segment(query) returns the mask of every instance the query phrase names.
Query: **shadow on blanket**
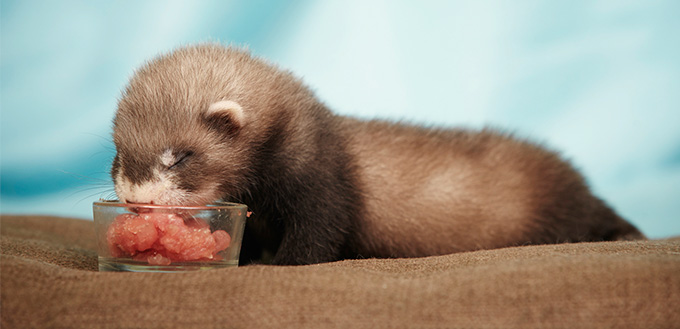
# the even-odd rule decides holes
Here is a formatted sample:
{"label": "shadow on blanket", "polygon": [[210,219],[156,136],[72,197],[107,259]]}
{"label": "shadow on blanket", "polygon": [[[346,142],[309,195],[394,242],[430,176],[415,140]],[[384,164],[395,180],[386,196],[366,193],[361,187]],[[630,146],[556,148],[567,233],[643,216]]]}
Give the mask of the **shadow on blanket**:
{"label": "shadow on blanket", "polygon": [[142,328],[301,328],[350,327],[354,328],[483,327],[516,328],[571,328],[575,327],[670,328],[680,325],[680,238],[645,241],[588,243],[518,247],[423,258],[353,260],[299,267],[252,266],[187,273],[98,273],[92,222],[77,219],[31,216],[3,216],[1,220],[1,308],[2,328]]}

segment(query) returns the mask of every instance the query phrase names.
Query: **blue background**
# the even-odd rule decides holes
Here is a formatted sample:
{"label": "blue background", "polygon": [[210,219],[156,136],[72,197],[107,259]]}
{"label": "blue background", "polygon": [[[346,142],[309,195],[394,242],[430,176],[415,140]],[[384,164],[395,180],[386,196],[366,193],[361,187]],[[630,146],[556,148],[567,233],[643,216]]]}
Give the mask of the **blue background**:
{"label": "blue background", "polygon": [[543,142],[560,151],[585,173],[594,191],[651,237],[680,235],[680,1],[338,1],[2,1],[0,9],[1,41],[1,150],[1,213],[37,213],[91,218],[91,201],[113,195],[108,171],[114,151],[110,142],[111,122],[120,92],[133,70],[147,59],[181,45],[207,40],[249,46],[251,51],[295,72],[307,82],[334,111],[352,116],[389,118],[424,124],[502,127]]}

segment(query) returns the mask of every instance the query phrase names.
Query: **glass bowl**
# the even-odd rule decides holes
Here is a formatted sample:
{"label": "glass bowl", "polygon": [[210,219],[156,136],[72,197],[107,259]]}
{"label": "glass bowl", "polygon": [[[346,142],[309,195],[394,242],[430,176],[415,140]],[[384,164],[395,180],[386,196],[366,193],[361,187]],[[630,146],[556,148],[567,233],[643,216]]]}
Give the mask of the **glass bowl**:
{"label": "glass bowl", "polygon": [[242,204],[219,202],[204,206],[175,206],[122,203],[116,200],[104,200],[92,203],[96,236],[98,245],[99,271],[168,272],[202,270],[237,266],[248,206]]}

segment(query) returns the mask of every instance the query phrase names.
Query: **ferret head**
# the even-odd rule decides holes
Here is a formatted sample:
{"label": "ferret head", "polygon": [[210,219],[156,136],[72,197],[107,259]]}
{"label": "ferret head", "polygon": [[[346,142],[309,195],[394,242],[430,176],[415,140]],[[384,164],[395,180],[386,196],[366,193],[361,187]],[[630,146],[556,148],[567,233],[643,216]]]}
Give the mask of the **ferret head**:
{"label": "ferret head", "polygon": [[253,153],[264,131],[268,130],[267,120],[260,115],[264,108],[275,107],[277,101],[267,84],[282,74],[239,50],[212,45],[184,48],[153,60],[136,72],[119,102],[113,129],[113,138],[117,151],[111,171],[116,193],[122,202],[185,205],[201,205],[244,192],[247,188]]}
{"label": "ferret head", "polygon": [[203,116],[181,115],[183,122],[168,119],[145,113],[143,117],[127,117],[119,112],[116,121],[114,135],[117,153],[112,166],[112,175],[118,197],[122,202],[185,205],[199,205],[212,202],[230,193],[237,193],[236,186],[244,183],[238,175],[243,175],[242,160],[247,155],[239,151],[238,134],[245,122],[243,110],[237,102],[222,99],[210,105],[202,112]]}

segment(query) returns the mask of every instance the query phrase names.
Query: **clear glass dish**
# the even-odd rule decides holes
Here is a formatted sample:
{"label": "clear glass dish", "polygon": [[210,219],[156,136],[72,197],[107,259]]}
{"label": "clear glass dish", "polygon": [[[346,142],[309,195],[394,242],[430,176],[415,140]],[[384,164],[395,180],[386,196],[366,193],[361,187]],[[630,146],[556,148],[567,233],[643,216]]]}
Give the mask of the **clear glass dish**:
{"label": "clear glass dish", "polygon": [[116,200],[104,200],[92,203],[96,236],[98,245],[99,271],[168,272],[202,270],[237,266],[248,206],[240,204],[221,202],[204,206],[175,206],[122,203]]}

